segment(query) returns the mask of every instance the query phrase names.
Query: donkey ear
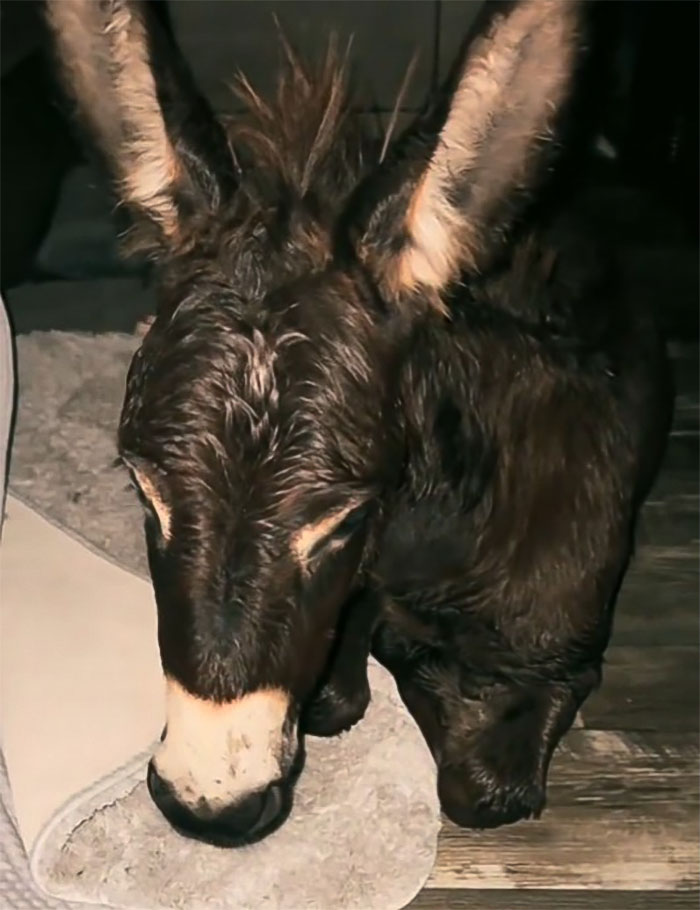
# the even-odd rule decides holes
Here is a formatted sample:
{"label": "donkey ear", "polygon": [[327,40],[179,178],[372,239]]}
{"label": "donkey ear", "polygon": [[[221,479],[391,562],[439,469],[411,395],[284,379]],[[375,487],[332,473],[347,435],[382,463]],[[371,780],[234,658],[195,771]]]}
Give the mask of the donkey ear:
{"label": "donkey ear", "polygon": [[[123,0],[46,0],[46,12],[68,94],[75,100],[80,118],[105,160],[114,179],[119,199],[130,212],[135,226],[135,246],[157,255],[169,254],[187,245],[190,239],[189,222],[195,212],[218,206],[223,193],[233,188],[233,163],[223,130],[194,86],[185,65],[153,20],[148,22],[145,4]],[[159,57],[157,70],[151,61],[154,56]],[[162,56],[152,54],[156,47]]]}
{"label": "donkey ear", "polygon": [[376,194],[356,249],[375,275],[385,295],[391,299],[424,299],[443,310],[441,295],[461,274],[480,271],[499,248],[546,166],[548,146],[553,146],[556,118],[569,93],[577,59],[581,5],[577,0],[522,0],[514,4],[488,4],[486,20],[478,21],[476,37],[468,43],[466,55],[452,78],[437,129],[425,139],[411,134],[401,151],[402,161],[389,162],[379,180],[383,188]]}

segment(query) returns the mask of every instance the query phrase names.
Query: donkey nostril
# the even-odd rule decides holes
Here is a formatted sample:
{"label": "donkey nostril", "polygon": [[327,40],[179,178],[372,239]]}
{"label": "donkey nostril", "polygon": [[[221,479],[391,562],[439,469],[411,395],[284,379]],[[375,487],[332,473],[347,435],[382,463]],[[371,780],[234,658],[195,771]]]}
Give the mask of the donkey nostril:
{"label": "donkey nostril", "polygon": [[258,836],[262,836],[274,827],[278,819],[283,816],[286,806],[285,791],[280,784],[272,784],[262,791],[251,795],[235,805],[224,810],[213,817],[210,822],[210,831],[213,835],[220,834],[224,840],[228,838],[249,840]]}
{"label": "donkey nostril", "polygon": [[152,759],[148,765],[146,781],[148,791],[155,805],[170,823],[177,828],[186,827],[190,817],[193,815],[190,810],[179,801],[171,785],[161,778],[156,769]]}
{"label": "donkey nostril", "polygon": [[160,800],[171,794],[171,790],[157,772],[153,761],[151,760],[148,765],[146,782],[150,795],[158,806]]}
{"label": "donkey nostril", "polygon": [[244,835],[255,827],[262,814],[266,803],[265,792],[252,794],[239,803],[216,814],[212,819],[217,828],[225,829],[233,835],[239,834]]}
{"label": "donkey nostril", "polygon": [[[252,820],[250,827],[246,827],[246,833],[252,834],[265,828],[279,816],[284,807],[283,789],[280,785],[274,784],[269,786],[261,793],[255,795],[255,803],[251,803],[247,817]],[[237,806],[234,810],[234,827],[242,821],[245,827],[245,816],[239,815],[240,811]],[[226,812],[220,818],[226,824]]]}
{"label": "donkey nostril", "polygon": [[147,786],[154,803],[169,822],[182,834],[219,846],[235,846],[262,838],[281,824],[291,807],[291,787],[281,783],[269,785],[265,790],[249,795],[234,805],[217,812],[203,804],[201,811],[193,809],[180,802],[172,787],[162,779],[151,760],[147,774]]}

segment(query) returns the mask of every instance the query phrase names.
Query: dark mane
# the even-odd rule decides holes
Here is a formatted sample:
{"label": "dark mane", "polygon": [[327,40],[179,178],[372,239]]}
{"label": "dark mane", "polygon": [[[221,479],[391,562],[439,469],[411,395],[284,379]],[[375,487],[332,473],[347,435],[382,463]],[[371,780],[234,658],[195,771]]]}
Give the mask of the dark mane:
{"label": "dark mane", "polygon": [[274,96],[265,100],[242,73],[238,74],[233,86],[234,95],[244,108],[242,113],[226,119],[227,132],[239,162],[245,187],[265,198],[286,196],[295,201],[305,200],[312,205],[315,200],[322,199],[324,207],[344,200],[362,175],[372,139],[352,114],[348,75],[349,42],[344,53],[340,53],[336,36],[330,37],[325,54],[315,68],[308,64],[280,32],[282,59]]}
{"label": "dark mane", "polygon": [[[220,118],[238,170],[238,189],[223,205],[214,220],[208,212],[193,217],[189,230],[197,255],[185,257],[169,274],[180,288],[192,277],[199,281],[205,273],[215,286],[234,283],[247,288],[247,301],[255,306],[261,293],[305,274],[322,271],[333,257],[335,227],[347,200],[365,173],[365,167],[376,163],[380,143],[353,112],[348,84],[348,47],[342,54],[333,35],[317,67],[309,66],[280,33],[281,60],[276,89],[268,99],[259,94],[243,74],[237,76],[231,88],[243,109],[238,113]],[[130,248],[148,252],[140,234]]]}

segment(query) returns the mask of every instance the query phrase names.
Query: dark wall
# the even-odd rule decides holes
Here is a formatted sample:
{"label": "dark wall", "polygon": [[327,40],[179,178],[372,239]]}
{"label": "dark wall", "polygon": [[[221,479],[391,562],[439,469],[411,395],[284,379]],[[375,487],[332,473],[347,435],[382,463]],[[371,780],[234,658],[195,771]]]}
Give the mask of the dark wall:
{"label": "dark wall", "polygon": [[13,286],[29,273],[34,253],[48,227],[62,177],[78,155],[71,131],[55,104],[54,78],[46,53],[46,39],[39,0],[4,0],[0,5],[0,59],[1,63],[0,104],[0,278],[3,287]]}

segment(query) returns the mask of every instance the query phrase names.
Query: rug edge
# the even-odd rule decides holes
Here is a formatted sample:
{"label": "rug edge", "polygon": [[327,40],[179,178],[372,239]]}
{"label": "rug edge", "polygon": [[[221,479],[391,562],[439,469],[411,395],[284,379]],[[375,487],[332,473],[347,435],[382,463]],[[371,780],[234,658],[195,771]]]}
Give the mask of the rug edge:
{"label": "rug edge", "polygon": [[72,832],[99,810],[126,796],[145,779],[147,764],[157,743],[154,742],[149,750],[143,750],[122,765],[85,788],[75,793],[58,808],[41,828],[28,853],[30,873],[37,887],[48,897],[88,904],[92,901],[70,890],[51,890],[46,872],[47,856],[51,850],[60,850]]}
{"label": "rug edge", "polygon": [[[96,556],[103,559],[117,568],[140,580],[151,584],[151,580],[148,574],[138,572],[127,564],[121,561],[105,550],[90,541],[75,530],[63,524],[54,518],[29,496],[17,491],[10,477],[7,500],[15,500],[35,513],[53,527],[62,532]],[[9,511],[6,504],[5,510]]]}

